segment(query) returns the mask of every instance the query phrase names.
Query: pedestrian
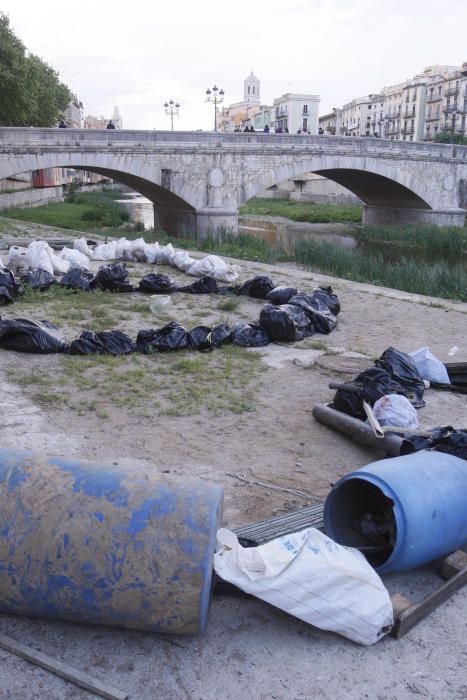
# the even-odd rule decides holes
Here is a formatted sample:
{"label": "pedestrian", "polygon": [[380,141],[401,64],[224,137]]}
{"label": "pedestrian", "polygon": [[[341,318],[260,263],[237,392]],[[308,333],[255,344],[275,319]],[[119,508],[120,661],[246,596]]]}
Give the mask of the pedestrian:
{"label": "pedestrian", "polygon": [[249,132],[250,130],[248,126],[247,125],[244,129],[244,132]]}
{"label": "pedestrian", "polygon": [[288,135],[289,131],[288,127],[285,127],[284,132],[285,133],[287,133]]}
{"label": "pedestrian", "polygon": [[265,133],[269,133],[269,127],[267,123],[264,127],[263,132]]}
{"label": "pedestrian", "polygon": [[112,120],[109,120],[109,121],[106,128],[109,129],[114,129],[116,128],[115,125],[114,125]]}
{"label": "pedestrian", "polygon": [[59,128],[67,128],[67,126],[66,122],[62,119],[59,124]]}
{"label": "pedestrian", "polygon": [[251,131],[249,132],[255,132],[254,126],[252,125],[251,125],[249,130]]}

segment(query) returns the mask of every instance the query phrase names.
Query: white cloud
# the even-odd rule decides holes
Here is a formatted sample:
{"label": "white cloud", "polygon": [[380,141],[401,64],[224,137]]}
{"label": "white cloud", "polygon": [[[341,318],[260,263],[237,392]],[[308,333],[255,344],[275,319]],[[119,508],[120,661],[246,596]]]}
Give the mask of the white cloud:
{"label": "white cloud", "polygon": [[322,114],[354,97],[377,91],[384,85],[400,82],[432,63],[458,64],[465,60],[465,28],[467,24],[467,7],[464,0],[451,0],[448,5],[440,6],[439,0],[370,0],[289,0],[285,2],[277,0],[237,0],[233,3],[205,0],[147,4],[145,0],[107,2],[103,4],[83,0],[77,5],[64,5],[62,0],[1,0],[1,10],[9,15],[13,29],[29,50],[39,55],[60,73],[60,78],[84,101],[85,113],[108,116],[118,104],[126,128],[159,129],[170,128],[162,104],[171,98],[181,103],[180,117],[174,124],[179,129],[212,128],[213,108],[204,102],[205,89],[216,83],[225,90],[227,104],[241,99],[244,79],[253,67],[261,83],[262,101],[267,102],[287,91],[320,93]]}

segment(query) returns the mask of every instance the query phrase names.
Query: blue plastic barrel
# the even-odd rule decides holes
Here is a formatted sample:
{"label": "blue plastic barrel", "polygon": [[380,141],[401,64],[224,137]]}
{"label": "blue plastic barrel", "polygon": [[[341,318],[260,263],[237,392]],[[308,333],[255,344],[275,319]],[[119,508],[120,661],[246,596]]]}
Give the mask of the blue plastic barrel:
{"label": "blue plastic barrel", "polygon": [[[362,547],[368,559],[378,572],[388,572],[413,568],[446,555],[464,546],[467,541],[467,461],[441,452],[421,451],[410,455],[377,461],[346,475],[338,481],[327,497],[324,508],[325,531],[330,537],[342,545]],[[384,521],[389,516],[392,520],[393,531],[390,545],[379,548],[385,536],[378,536],[370,541],[361,534],[361,521],[369,513],[376,514],[375,521]],[[371,544],[376,545],[372,552]]]}
{"label": "blue plastic barrel", "polygon": [[163,475],[94,464],[63,458],[40,457],[29,452],[0,449],[0,610],[9,613],[76,621],[167,633],[201,633],[205,628],[210,600],[213,559],[223,500],[222,489],[214,485],[171,478]]}

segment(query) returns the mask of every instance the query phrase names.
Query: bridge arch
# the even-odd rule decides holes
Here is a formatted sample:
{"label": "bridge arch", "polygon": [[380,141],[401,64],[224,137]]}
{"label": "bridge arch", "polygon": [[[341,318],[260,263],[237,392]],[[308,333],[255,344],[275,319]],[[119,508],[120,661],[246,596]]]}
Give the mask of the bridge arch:
{"label": "bridge arch", "polygon": [[283,164],[273,170],[264,172],[252,183],[250,188],[245,188],[244,193],[245,198],[241,204],[265,189],[288,179],[295,179],[305,173],[315,173],[331,180],[341,185],[359,197],[366,205],[378,207],[391,207],[429,210],[434,208],[430,203],[430,192],[425,191],[422,185],[400,168],[394,167],[394,172],[388,174],[386,166],[383,170],[376,162],[360,162],[367,159],[356,159],[350,163],[348,157],[344,158],[328,157],[314,157],[306,161],[299,159],[295,162]]}

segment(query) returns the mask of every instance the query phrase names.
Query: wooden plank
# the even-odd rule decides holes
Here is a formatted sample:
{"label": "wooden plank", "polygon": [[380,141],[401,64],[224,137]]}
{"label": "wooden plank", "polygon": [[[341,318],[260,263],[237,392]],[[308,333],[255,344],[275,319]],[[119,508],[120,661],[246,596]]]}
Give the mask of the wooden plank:
{"label": "wooden plank", "polygon": [[59,676],[62,678],[98,695],[109,700],[127,700],[128,694],[103,683],[83,672],[58,660],[20,643],[6,635],[0,634],[0,647],[9,652],[14,654]]}
{"label": "wooden plank", "polygon": [[467,582],[467,566],[465,566],[435,591],[429,595],[419,603],[412,605],[400,614],[396,619],[390,634],[394,637],[398,639],[402,637],[420,621],[436,609],[451,596],[463,587]]}

